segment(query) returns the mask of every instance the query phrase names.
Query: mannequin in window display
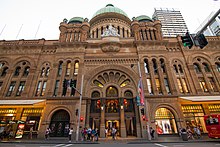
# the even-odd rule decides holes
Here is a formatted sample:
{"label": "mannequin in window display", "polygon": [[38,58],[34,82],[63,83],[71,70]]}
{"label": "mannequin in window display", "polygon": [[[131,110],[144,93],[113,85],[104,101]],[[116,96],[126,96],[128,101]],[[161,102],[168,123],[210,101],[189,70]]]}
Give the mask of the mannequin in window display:
{"label": "mannequin in window display", "polygon": [[156,123],[156,130],[158,134],[163,134],[162,126],[161,121],[159,124],[158,121],[154,122]]}

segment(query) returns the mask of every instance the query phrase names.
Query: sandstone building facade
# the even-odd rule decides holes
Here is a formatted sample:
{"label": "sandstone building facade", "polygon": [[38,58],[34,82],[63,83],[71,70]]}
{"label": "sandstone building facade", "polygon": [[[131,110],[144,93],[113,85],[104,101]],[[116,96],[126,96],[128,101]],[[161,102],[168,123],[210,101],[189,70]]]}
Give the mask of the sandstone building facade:
{"label": "sandstone building facade", "polygon": [[[207,37],[208,45],[202,49],[194,46],[190,49],[183,47],[180,36],[174,37],[162,37],[160,21],[152,19],[144,14],[130,20],[126,13],[109,3],[103,8],[97,11],[90,20],[79,17],[73,17],[69,21],[65,19],[59,24],[60,35],[58,40],[0,40],[0,109],[1,129],[6,128],[14,133],[17,138],[21,137],[18,132],[23,131],[23,137],[29,132],[30,127],[34,127],[34,132],[39,138],[43,138],[47,127],[51,128],[51,137],[64,137],[68,135],[68,130],[71,126],[76,132],[79,121],[80,130],[85,127],[98,128],[100,132],[100,137],[105,137],[104,129],[109,128],[109,136],[112,127],[117,128],[119,136],[123,138],[130,136],[141,138],[147,137],[146,130],[148,125],[153,127],[158,134],[178,134],[178,128],[199,126],[203,133],[207,133],[203,118],[204,114],[220,113],[220,37]],[[144,105],[139,107],[137,97],[140,92],[140,80],[143,89]],[[74,81],[76,90],[63,83],[64,80]],[[63,91],[63,86],[67,86],[66,94]]]}

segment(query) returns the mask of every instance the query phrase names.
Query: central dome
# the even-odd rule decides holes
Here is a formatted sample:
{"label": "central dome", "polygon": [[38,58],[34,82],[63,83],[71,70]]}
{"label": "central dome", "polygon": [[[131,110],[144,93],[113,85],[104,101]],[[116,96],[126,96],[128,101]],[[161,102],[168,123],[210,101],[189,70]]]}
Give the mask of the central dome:
{"label": "central dome", "polygon": [[128,17],[126,13],[122,10],[116,7],[113,7],[115,6],[111,4],[107,4],[106,7],[102,8],[96,12],[93,16],[93,18],[97,16],[98,15],[105,13],[118,13],[123,15],[127,17]]}

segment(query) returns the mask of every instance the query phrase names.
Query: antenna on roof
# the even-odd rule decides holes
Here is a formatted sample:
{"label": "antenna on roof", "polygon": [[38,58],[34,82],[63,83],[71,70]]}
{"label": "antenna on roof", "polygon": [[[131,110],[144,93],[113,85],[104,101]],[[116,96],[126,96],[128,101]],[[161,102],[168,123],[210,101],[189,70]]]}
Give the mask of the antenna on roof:
{"label": "antenna on roof", "polygon": [[2,30],[0,34],[0,37],[3,32],[6,26],[6,23]]}
{"label": "antenna on roof", "polygon": [[17,36],[18,37],[23,26],[23,24],[22,24],[16,37],[17,40]]}
{"label": "antenna on roof", "polygon": [[37,30],[34,37],[36,39],[37,34],[39,30],[41,24],[41,20],[38,26]]}

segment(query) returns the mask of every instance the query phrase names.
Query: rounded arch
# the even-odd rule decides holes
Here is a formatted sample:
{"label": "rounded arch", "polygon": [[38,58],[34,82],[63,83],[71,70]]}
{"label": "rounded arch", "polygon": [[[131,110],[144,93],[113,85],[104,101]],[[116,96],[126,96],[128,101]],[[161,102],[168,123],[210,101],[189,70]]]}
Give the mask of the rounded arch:
{"label": "rounded arch", "polygon": [[54,111],[52,115],[51,116],[50,123],[49,127],[51,130],[50,136],[57,137],[64,137],[68,136],[68,133],[70,125],[70,116],[69,112],[63,109],[59,109],[55,111]]}
{"label": "rounded arch", "polygon": [[151,111],[152,113],[152,117],[151,115],[152,120],[155,120],[155,114],[157,109],[162,108],[167,108],[168,109],[173,113],[174,117],[175,118],[179,118],[178,114],[176,110],[172,105],[168,104],[157,104],[159,105],[155,105],[152,109]]}
{"label": "rounded arch", "polygon": [[100,98],[101,94],[99,91],[95,90],[91,92],[91,98]]}
{"label": "rounded arch", "polygon": [[106,97],[119,97],[119,92],[118,88],[117,88],[114,86],[108,86],[106,89],[105,94],[106,92]]}
{"label": "rounded arch", "polygon": [[[85,89],[88,89],[88,91],[85,91],[85,95],[89,97],[91,94],[91,92],[88,92],[90,91],[95,87],[90,84],[94,82],[92,81],[100,74],[104,74],[109,72],[112,71],[115,73],[117,72],[122,73],[131,79],[131,84],[135,85],[136,88],[139,81],[134,79],[139,79],[138,71],[136,72],[130,68],[129,70],[129,68],[118,65],[113,65],[115,66],[102,66],[95,68],[87,73],[84,78],[84,83]],[[105,88],[111,85],[112,86],[116,86],[118,89],[117,84],[113,83],[108,83],[102,88],[104,88],[103,91],[105,91]],[[103,95],[105,95],[104,92]]]}
{"label": "rounded arch", "polygon": [[206,54],[202,53],[198,54],[193,54],[192,56],[188,56],[187,60],[186,58],[187,62],[188,63],[192,63],[196,61],[198,57],[199,58],[203,59],[209,62],[210,65],[211,61],[210,63],[211,57]]}
{"label": "rounded arch", "polygon": [[131,90],[126,89],[123,93],[123,97],[129,97],[133,98],[134,94],[133,93]]}
{"label": "rounded arch", "polygon": [[154,114],[154,120],[156,128],[156,132],[159,134],[169,134],[178,133],[178,126],[176,122],[177,116],[177,114],[174,108],[170,105],[158,105],[158,108],[157,106],[154,112],[153,110]]}
{"label": "rounded arch", "polygon": [[68,112],[71,117],[71,113],[70,109],[69,109],[66,107],[59,106],[57,107],[56,107],[50,111],[48,115],[46,116],[48,116],[46,120],[47,122],[51,122],[50,121],[54,113],[59,110],[64,110]]}
{"label": "rounded arch", "polygon": [[21,57],[14,59],[16,60],[13,60],[11,67],[14,67],[12,68],[16,67],[16,65],[22,62],[27,62],[30,66],[31,67],[36,67],[37,66],[35,60],[34,59],[30,57],[24,56],[25,57]]}

